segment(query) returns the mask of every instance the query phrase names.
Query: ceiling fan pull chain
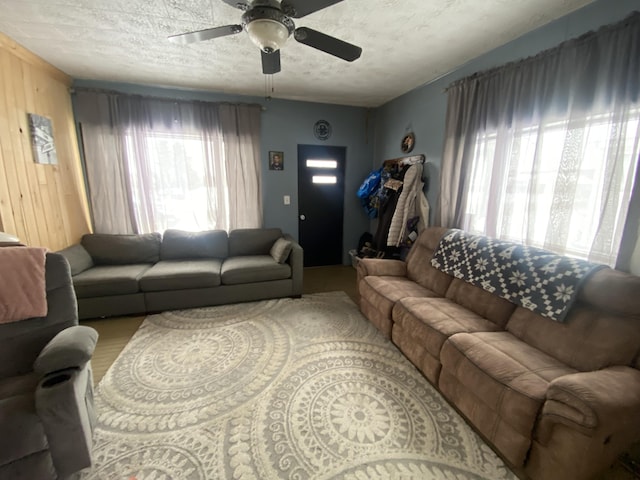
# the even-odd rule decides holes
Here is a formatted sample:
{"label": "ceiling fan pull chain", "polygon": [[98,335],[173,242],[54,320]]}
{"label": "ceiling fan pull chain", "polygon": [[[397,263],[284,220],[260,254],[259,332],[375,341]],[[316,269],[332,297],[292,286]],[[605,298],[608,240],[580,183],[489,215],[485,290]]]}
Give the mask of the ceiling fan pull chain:
{"label": "ceiling fan pull chain", "polygon": [[272,74],[266,74],[264,75],[265,81],[264,79],[265,96],[265,100],[270,101],[272,98],[275,91],[275,84],[274,75]]}

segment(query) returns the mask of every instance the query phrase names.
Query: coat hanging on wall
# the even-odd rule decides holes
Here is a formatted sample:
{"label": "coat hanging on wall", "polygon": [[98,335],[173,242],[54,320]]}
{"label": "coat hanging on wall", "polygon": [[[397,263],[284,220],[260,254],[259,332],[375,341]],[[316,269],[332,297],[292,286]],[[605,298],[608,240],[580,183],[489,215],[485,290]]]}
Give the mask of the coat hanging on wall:
{"label": "coat hanging on wall", "polygon": [[374,238],[378,256],[399,256],[399,247],[410,246],[420,233],[428,224],[429,206],[423,191],[424,185],[422,181],[424,154],[387,160],[383,164],[383,172],[388,172],[388,176],[382,175],[382,184],[384,192],[384,198],[380,203],[378,227]]}

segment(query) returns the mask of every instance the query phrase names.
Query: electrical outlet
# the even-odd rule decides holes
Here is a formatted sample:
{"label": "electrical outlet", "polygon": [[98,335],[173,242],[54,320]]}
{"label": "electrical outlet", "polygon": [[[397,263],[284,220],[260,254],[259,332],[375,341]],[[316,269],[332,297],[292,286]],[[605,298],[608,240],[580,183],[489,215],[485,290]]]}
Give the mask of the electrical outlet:
{"label": "electrical outlet", "polygon": [[288,195],[284,195],[283,199],[284,201],[284,205],[290,205],[291,201],[290,196]]}

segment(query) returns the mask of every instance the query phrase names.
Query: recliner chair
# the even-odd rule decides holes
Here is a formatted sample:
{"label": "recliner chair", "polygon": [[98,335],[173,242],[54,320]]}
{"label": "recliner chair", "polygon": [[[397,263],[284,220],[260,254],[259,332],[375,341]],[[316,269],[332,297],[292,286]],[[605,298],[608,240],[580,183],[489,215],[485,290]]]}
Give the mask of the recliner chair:
{"label": "recliner chair", "polygon": [[[48,311],[45,317],[27,319],[0,324],[0,479],[67,479],[76,472],[91,465],[91,439],[95,418],[93,410],[93,381],[90,362],[98,336],[93,328],[78,325],[77,305],[68,262],[61,254],[47,252],[45,264],[46,295]],[[5,237],[0,239],[0,246],[10,244]],[[0,262],[0,276],[5,273]]]}

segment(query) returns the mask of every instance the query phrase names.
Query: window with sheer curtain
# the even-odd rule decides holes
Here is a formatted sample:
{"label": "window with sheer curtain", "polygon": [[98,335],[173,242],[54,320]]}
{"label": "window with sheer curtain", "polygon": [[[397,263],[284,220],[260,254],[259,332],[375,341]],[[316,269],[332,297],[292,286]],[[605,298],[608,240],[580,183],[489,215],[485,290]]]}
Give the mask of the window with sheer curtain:
{"label": "window with sheer curtain", "polygon": [[[219,225],[228,225],[229,199],[227,184],[223,182],[213,185],[208,185],[207,178],[206,144],[198,136],[192,135],[148,132],[138,139],[131,133],[124,136],[127,159],[136,159],[136,144],[141,143],[148,153],[145,171],[134,167],[129,168],[132,205],[138,216],[147,208],[154,212],[153,221],[146,230],[161,231],[171,228],[192,231],[212,229]],[[221,199],[221,208],[209,208],[211,198]],[[225,165],[221,164],[224,176]]]}
{"label": "window with sheer curtain", "polygon": [[[582,123],[554,122],[547,125],[479,134],[476,140],[474,157],[470,178],[470,195],[466,198],[462,226],[465,230],[542,247],[569,255],[611,265],[615,264],[618,246],[620,242],[632,189],[638,155],[639,112],[635,109],[626,121],[621,123],[613,118],[613,114],[588,117]],[[610,236],[601,242],[593,242],[604,225]],[[500,160],[496,161],[497,150],[501,150]],[[604,208],[606,215],[599,214]]]}
{"label": "window with sheer curtain", "polygon": [[256,105],[222,104],[195,101],[173,100],[80,89],[77,94],[77,116],[81,125],[85,160],[95,231],[99,233],[135,233],[160,232],[172,228],[190,231],[262,227],[262,216],[260,142],[260,107]]}
{"label": "window with sheer curtain", "polygon": [[441,187],[440,223],[476,233],[532,245],[560,253],[615,266],[633,189],[640,149],[640,105],[637,89],[640,67],[636,50],[640,36],[640,15],[634,14],[623,22],[602,28],[531,58],[464,79],[449,88],[449,105]]}

